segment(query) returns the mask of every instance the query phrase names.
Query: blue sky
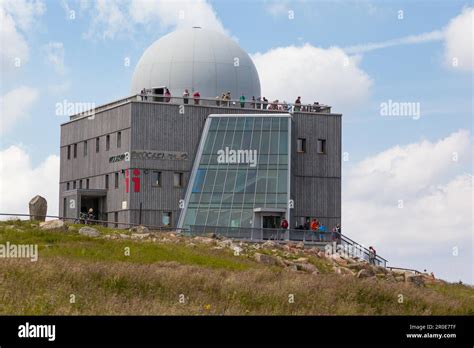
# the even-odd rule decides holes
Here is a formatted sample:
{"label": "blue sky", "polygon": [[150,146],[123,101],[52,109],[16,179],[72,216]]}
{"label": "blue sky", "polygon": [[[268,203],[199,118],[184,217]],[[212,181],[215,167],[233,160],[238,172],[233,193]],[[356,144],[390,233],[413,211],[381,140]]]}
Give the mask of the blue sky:
{"label": "blue sky", "polygon": [[[468,1],[217,1],[181,2],[126,0],[100,2],[90,1],[17,1],[1,0],[2,22],[2,64],[1,69],[2,120],[0,150],[3,154],[1,210],[23,210],[25,199],[46,186],[53,202],[57,183],[56,165],[59,152],[59,126],[68,117],[55,115],[56,104],[64,101],[102,104],[128,95],[133,69],[145,49],[161,36],[182,26],[198,25],[224,31],[235,39],[253,57],[262,78],[263,94],[273,98],[294,99],[292,84],[296,83],[308,98],[326,97],[335,112],[343,112],[343,151],[351,155],[344,165],[343,183],[345,209],[361,212],[358,217],[343,212],[343,225],[348,235],[365,243],[375,240],[380,244],[379,249],[400,264],[424,267],[423,258],[410,253],[394,252],[386,245],[391,243],[393,236],[379,237],[391,233],[386,225],[370,229],[372,222],[363,216],[371,207],[357,197],[365,196],[356,189],[361,172],[368,177],[386,172],[386,180],[393,184],[389,190],[382,182],[379,190],[389,194],[391,189],[399,194],[379,203],[389,205],[404,196],[418,208],[405,215],[388,211],[379,218],[392,226],[391,217],[397,224],[404,215],[411,222],[422,210],[436,211],[448,221],[453,211],[460,213],[455,224],[447,223],[441,227],[423,224],[413,227],[417,233],[424,236],[419,245],[427,245],[425,253],[445,252],[447,256],[434,269],[451,280],[463,279],[472,283],[472,193],[472,128],[473,122],[472,3]],[[420,103],[421,118],[380,116],[380,103],[388,101]],[[314,72],[311,66],[319,66],[319,58],[335,56],[351,58],[350,75],[345,75],[328,91],[326,80],[336,79],[338,66],[331,63],[322,66],[322,72]],[[6,188],[18,180],[29,181],[27,188],[13,199]],[[405,191],[420,173],[416,163],[431,173],[416,189]],[[276,47],[291,53],[291,65],[278,60],[278,54],[270,54]],[[450,156],[454,151],[460,155],[460,160],[441,166],[435,157]],[[458,243],[466,249],[461,258],[454,259],[449,254]],[[447,196],[458,195],[463,208],[453,207]],[[456,275],[449,272],[449,265],[461,261],[462,268]],[[5,172],[23,169],[30,173],[20,178]],[[395,40],[389,47],[373,48],[371,43],[385,43]],[[182,22],[174,18],[181,9],[187,18]],[[15,56],[23,59],[20,67],[11,66]],[[416,155],[426,159],[405,167]],[[272,71],[282,75],[274,82],[268,77]],[[457,67],[449,63],[454,56],[462,59]],[[19,48],[9,53],[5,48],[9,44]],[[39,182],[38,176],[47,178],[47,185]],[[430,236],[425,230],[440,230]],[[468,177],[460,187],[457,180]],[[409,36],[416,43],[404,43]],[[28,94],[12,94],[16,89]],[[466,26],[466,18],[470,19],[471,27]],[[421,36],[430,32],[432,39]],[[10,165],[9,156],[17,161]],[[461,228],[463,233],[450,233]],[[74,10],[75,19],[68,18]],[[306,66],[309,55],[313,61]],[[272,86],[268,93],[264,86]]]}

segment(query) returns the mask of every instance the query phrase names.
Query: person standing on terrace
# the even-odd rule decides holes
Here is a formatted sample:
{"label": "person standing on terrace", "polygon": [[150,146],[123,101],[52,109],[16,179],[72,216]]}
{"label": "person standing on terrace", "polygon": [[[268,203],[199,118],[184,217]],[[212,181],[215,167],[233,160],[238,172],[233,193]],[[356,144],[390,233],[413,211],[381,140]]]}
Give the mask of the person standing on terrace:
{"label": "person standing on terrace", "polygon": [[301,109],[301,98],[302,97],[298,96],[295,102],[294,112],[295,111],[300,111]]}
{"label": "person standing on terrace", "polygon": [[183,100],[184,104],[188,104],[188,99],[190,95],[188,89],[185,89],[183,93]]}
{"label": "person standing on terrace", "polygon": [[242,95],[239,100],[240,102],[241,109],[242,108],[246,107],[245,106],[245,97],[242,93]]}

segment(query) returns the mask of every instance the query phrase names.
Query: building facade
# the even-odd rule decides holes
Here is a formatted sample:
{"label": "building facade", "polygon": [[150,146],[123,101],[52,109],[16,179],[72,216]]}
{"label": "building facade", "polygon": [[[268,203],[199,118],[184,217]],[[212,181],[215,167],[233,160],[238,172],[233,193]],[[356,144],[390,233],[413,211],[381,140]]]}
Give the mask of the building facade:
{"label": "building facade", "polygon": [[[341,220],[341,115],[331,113],[331,108],[316,104],[309,107],[273,103],[265,104],[258,98],[261,94],[259,77],[251,58],[233,41],[223,35],[198,28],[192,28],[167,35],[150,46],[138,63],[132,81],[132,96],[96,108],[87,114],[72,115],[69,121],[61,125],[60,160],[60,215],[67,218],[77,218],[92,207],[97,218],[119,227],[126,227],[128,223],[173,227],[216,225],[236,227],[277,227],[284,216],[289,220],[291,228],[303,225],[308,218],[317,218],[330,228]],[[166,91],[169,86],[172,96],[149,95],[147,91]],[[181,96],[183,88],[189,95]]]}

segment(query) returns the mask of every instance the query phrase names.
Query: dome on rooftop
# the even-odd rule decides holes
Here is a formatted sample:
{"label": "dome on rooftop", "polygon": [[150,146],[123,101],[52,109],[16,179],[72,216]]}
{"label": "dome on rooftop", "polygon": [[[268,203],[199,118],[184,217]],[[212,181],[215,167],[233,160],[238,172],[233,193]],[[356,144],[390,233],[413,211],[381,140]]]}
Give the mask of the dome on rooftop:
{"label": "dome on rooftop", "polygon": [[184,89],[188,88],[189,92],[199,91],[202,98],[214,98],[224,92],[230,91],[233,99],[237,99],[243,94],[247,99],[260,96],[260,83],[258,73],[249,55],[232,39],[221,33],[196,27],[173,32],[161,38],[148,47],[140,59],[133,74],[131,86],[131,94],[137,94],[144,88],[149,88],[167,86],[173,96],[182,96]]}

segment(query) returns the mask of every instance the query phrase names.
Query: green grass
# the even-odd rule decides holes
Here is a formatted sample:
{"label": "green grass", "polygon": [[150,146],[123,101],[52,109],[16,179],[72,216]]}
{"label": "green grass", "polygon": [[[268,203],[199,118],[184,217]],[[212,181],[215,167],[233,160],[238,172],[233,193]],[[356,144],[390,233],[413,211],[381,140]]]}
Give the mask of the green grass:
{"label": "green grass", "polygon": [[[173,315],[356,315],[474,315],[474,288],[457,284],[440,284],[419,288],[409,284],[357,278],[332,273],[332,262],[304,254],[321,272],[316,276],[299,272],[295,273],[277,266],[267,267],[255,262],[252,253],[236,256],[228,249],[214,250],[210,245],[198,244],[194,247],[185,246],[189,238],[179,238],[178,243],[165,243],[124,239],[119,240],[86,237],[78,234],[79,225],[73,227],[67,232],[46,232],[38,229],[38,223],[8,221],[0,223],[0,243],[39,244],[39,258],[37,262],[24,259],[0,259],[0,314],[35,315],[132,315],[168,314]],[[125,233],[123,231],[95,226],[103,234]],[[124,256],[124,250],[130,247],[130,256]],[[179,302],[180,296],[186,297],[185,303]],[[290,294],[294,299],[294,303],[289,302]],[[255,251],[269,253],[268,249]],[[403,303],[398,301],[403,294]]]}

